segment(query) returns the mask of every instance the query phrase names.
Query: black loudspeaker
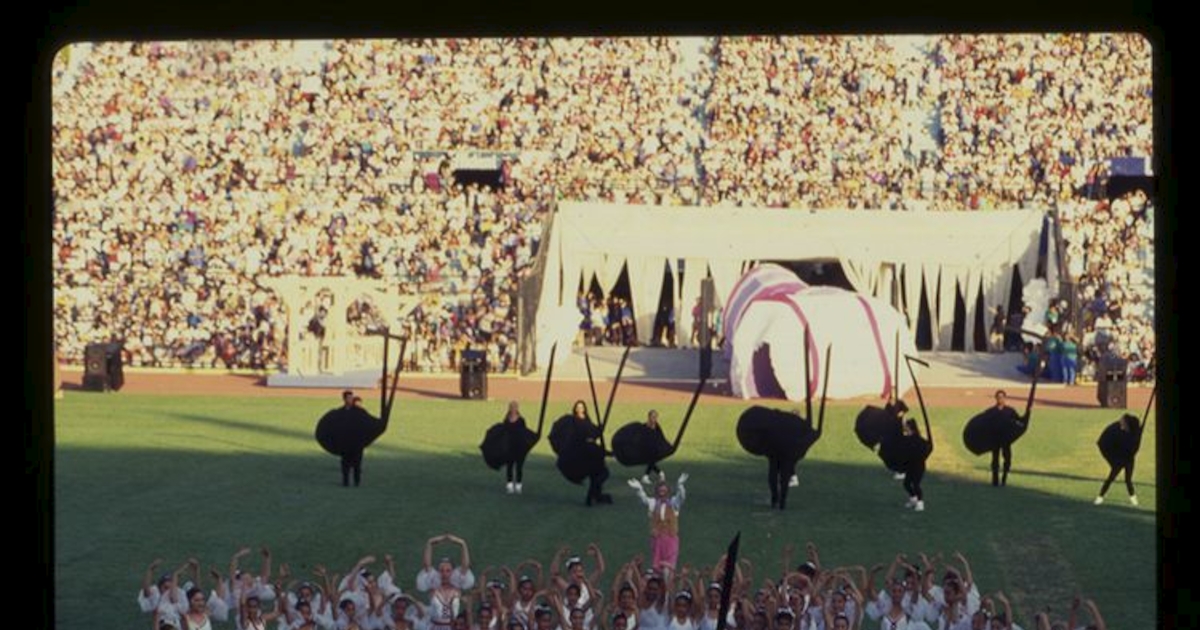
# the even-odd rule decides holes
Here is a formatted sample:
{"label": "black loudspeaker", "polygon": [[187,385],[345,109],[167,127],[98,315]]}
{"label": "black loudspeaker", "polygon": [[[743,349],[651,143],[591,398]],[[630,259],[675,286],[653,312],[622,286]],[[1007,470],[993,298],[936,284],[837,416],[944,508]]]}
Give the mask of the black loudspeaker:
{"label": "black loudspeaker", "polygon": [[481,350],[464,350],[460,363],[460,392],[463,399],[487,400],[487,366],[486,353]]}
{"label": "black loudspeaker", "polygon": [[1097,396],[1099,404],[1104,408],[1127,409],[1127,361],[1119,358],[1105,358],[1100,363],[1097,373]]}
{"label": "black loudspeaker", "polygon": [[119,390],[123,385],[123,371],[121,357],[121,345],[113,343],[94,343],[86,346],[84,355],[85,367],[82,386],[85,390],[100,391]]}

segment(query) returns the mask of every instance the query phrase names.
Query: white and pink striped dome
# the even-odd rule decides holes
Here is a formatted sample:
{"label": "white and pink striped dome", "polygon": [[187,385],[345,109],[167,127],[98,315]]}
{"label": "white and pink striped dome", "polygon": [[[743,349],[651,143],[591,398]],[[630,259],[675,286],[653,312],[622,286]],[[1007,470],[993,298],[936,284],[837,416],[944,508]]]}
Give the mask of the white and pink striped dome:
{"label": "white and pink striped dome", "polygon": [[[865,396],[886,397],[897,382],[902,393],[911,384],[903,365],[896,375],[896,341],[898,335],[900,356],[918,354],[903,315],[880,300],[835,287],[806,285],[793,272],[774,264],[762,264],[747,272],[732,289],[723,314],[724,351],[730,359],[730,379],[733,393],[743,398],[786,398],[797,402],[805,398],[803,358],[805,338],[810,344],[810,386],[814,398],[819,396],[825,373],[829,372],[828,396],[834,398]],[[832,346],[831,371],[825,364],[825,348]]]}

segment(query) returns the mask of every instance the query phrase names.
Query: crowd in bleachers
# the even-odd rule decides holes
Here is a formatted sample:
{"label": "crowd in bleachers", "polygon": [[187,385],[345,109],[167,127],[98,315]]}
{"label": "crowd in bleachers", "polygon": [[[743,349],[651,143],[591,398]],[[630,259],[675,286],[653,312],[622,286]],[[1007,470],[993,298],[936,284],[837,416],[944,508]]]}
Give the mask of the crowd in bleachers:
{"label": "crowd in bleachers", "polygon": [[[238,567],[251,550],[244,548],[235,553],[224,576],[216,567],[202,576],[198,559],[190,559],[173,572],[159,573],[162,559],[150,563],[137,598],[141,610],[154,616],[156,629],[209,628],[216,621],[241,629],[275,627],[284,630],[678,630],[712,630],[717,627],[723,597],[728,600],[725,627],[747,630],[859,630],[869,618],[871,628],[954,628],[996,630],[1019,630],[1013,605],[1003,592],[984,592],[976,582],[968,559],[959,553],[894,557],[889,564],[824,566],[815,544],[807,543],[805,557],[793,563],[793,545],[786,545],[779,562],[757,567],[744,557],[731,564],[724,555],[709,565],[648,566],[640,554],[609,570],[600,547],[592,542],[579,556],[563,545],[546,566],[531,557],[516,564],[493,566],[476,575],[466,541],[449,533],[427,540],[413,590],[391,554],[364,556],[342,574],[317,563],[310,573],[293,573],[287,562],[273,566],[271,552],[264,547],[258,573]],[[1064,619],[1052,620],[1047,610],[1023,615],[1030,627],[1045,630],[1107,627],[1094,601],[1075,597]],[[434,558],[434,549],[455,545],[457,557]]]}
{"label": "crowd in bleachers", "polygon": [[1082,354],[1086,357],[1084,378],[1094,378],[1096,367],[1104,356],[1115,356],[1129,360],[1129,376],[1134,380],[1153,380],[1155,351],[1154,318],[1154,296],[1153,205],[1143,192],[1138,191],[1109,201],[1082,201],[1059,205],[1071,268],[1068,273],[1079,282],[1079,316],[1077,320]]}
{"label": "crowd in bleachers", "polygon": [[[1098,243],[1088,198],[1106,158],[1152,155],[1149,44],[1138,36],[1098,35],[936,36],[906,42],[882,36],[844,37],[495,39],[113,43],[73,45],[55,58],[53,112],[55,337],[61,359],[79,362],[86,343],[120,339],[132,365],[284,367],[286,312],[264,279],[286,275],[344,275],[385,279],[425,297],[410,323],[425,355],[416,366],[445,370],[464,347],[487,348],[493,369],[514,368],[517,286],[537,255],[544,218],[559,198],[639,203],[918,210],[1042,207],[1060,211],[1067,241],[1089,258],[1078,274],[1107,312],[1116,349],[1152,361],[1152,303],[1136,275],[1153,243],[1145,209],[1135,209],[1132,233]],[[455,152],[486,151],[501,173],[494,183],[463,179]]]}

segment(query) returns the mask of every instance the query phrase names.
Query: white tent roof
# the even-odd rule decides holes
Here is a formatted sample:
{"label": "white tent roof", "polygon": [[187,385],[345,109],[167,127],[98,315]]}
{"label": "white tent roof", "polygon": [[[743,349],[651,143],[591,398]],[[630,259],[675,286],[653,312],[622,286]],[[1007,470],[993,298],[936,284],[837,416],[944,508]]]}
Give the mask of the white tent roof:
{"label": "white tent roof", "polygon": [[[922,278],[926,283],[935,331],[935,347],[949,345],[956,285],[968,296],[968,340],[973,330],[976,291],[982,290],[986,308],[1007,300],[1013,264],[1019,265],[1023,279],[1034,277],[1044,212],[1036,210],[1006,211],[919,212],[734,208],[665,207],[574,202],[561,202],[548,240],[547,278],[539,306],[539,318],[559,306],[558,316],[570,320],[579,279],[597,276],[607,292],[624,264],[628,267],[639,336],[647,342],[661,288],[663,264],[675,270],[677,260],[685,259],[683,295],[699,295],[688,286],[703,280],[705,263],[717,284],[717,299],[722,303],[747,261],[836,258],[858,292],[888,299],[890,268],[903,273],[909,320],[915,323]],[[554,336],[568,343],[575,333],[575,322],[538,322],[545,333],[561,328]],[[690,304],[676,305],[681,333],[690,330]],[[539,354],[547,354],[552,341],[539,334]]]}

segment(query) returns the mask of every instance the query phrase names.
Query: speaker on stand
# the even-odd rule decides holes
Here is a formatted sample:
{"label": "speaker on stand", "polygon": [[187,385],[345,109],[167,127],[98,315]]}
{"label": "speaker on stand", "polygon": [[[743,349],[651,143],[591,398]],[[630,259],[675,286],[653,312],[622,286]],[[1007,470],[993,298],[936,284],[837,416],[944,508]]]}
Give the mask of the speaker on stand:
{"label": "speaker on stand", "polygon": [[115,391],[121,389],[124,383],[121,353],[121,344],[115,343],[94,343],[86,346],[84,354],[84,364],[83,389],[93,391]]}
{"label": "speaker on stand", "polygon": [[462,398],[470,400],[487,400],[487,366],[486,353],[481,350],[464,350],[460,363],[460,391]]}
{"label": "speaker on stand", "polygon": [[1128,362],[1124,359],[1113,357],[1106,357],[1101,360],[1097,374],[1097,399],[1102,408],[1127,409],[1127,376]]}

